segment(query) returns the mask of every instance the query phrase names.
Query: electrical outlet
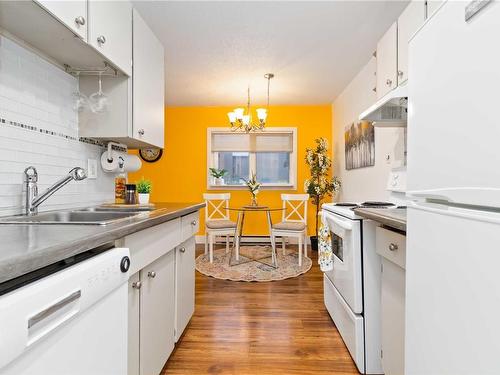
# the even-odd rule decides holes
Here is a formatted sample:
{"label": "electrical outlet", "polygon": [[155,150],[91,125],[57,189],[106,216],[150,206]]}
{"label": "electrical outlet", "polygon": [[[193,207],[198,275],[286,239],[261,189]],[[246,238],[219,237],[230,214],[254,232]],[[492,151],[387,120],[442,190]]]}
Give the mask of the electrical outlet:
{"label": "electrical outlet", "polygon": [[87,172],[87,178],[92,179],[96,179],[97,177],[97,160],[95,159],[88,159]]}

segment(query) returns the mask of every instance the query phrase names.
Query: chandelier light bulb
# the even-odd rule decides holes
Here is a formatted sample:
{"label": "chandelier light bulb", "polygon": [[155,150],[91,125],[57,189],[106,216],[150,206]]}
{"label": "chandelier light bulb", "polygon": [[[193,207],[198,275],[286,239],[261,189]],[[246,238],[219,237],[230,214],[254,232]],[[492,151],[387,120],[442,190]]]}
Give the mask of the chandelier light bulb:
{"label": "chandelier light bulb", "polygon": [[260,108],[256,109],[258,119],[262,122],[265,122],[267,117],[267,110],[264,108]]}
{"label": "chandelier light bulb", "polygon": [[227,114],[229,119],[230,123],[234,123],[236,120],[236,113],[234,112],[230,112]]}
{"label": "chandelier light bulb", "polygon": [[248,125],[250,122],[250,115],[243,115],[243,116],[242,120],[244,125]]}
{"label": "chandelier light bulb", "polygon": [[236,108],[234,111],[234,113],[236,117],[237,120],[242,120],[244,116],[244,108]]}

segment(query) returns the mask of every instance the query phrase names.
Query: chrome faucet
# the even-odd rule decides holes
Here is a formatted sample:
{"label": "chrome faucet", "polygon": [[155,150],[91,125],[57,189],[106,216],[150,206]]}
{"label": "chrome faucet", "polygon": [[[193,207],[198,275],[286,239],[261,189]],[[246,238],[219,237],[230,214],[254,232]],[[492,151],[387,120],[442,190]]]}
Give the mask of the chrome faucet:
{"label": "chrome faucet", "polygon": [[64,177],[52,185],[42,194],[38,195],[38,189],[37,185],[38,179],[38,174],[36,168],[32,166],[25,169],[24,173],[26,189],[26,215],[34,215],[38,213],[38,206],[53,194],[72,180],[79,181],[84,180],[87,176],[86,171],[80,167],[76,167],[70,170],[67,176]]}

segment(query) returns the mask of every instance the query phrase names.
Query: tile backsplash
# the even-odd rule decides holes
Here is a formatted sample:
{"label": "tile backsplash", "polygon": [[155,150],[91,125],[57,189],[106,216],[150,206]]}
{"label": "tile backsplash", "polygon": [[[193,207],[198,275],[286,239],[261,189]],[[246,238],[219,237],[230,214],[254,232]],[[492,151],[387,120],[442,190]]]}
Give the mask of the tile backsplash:
{"label": "tile backsplash", "polygon": [[[0,216],[22,213],[24,202],[23,170],[31,164],[37,168],[39,177],[38,182],[40,193],[76,166],[87,168],[87,159],[99,160],[104,147],[88,140],[78,139],[78,114],[73,106],[73,94],[78,88],[78,80],[17,43],[0,35]],[[114,175],[104,173],[99,167],[97,179],[88,179],[77,182],[71,182],[56,193],[40,206],[40,211],[44,210],[97,204],[113,200]]]}

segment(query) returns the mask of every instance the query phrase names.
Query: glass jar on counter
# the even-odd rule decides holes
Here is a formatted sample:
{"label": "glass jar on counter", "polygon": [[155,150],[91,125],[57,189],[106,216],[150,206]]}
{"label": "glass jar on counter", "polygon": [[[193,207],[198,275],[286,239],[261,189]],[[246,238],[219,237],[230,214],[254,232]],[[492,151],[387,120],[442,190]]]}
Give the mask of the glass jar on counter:
{"label": "glass jar on counter", "polygon": [[136,187],[136,185],[134,184],[126,184],[125,201],[126,204],[137,204]]}

